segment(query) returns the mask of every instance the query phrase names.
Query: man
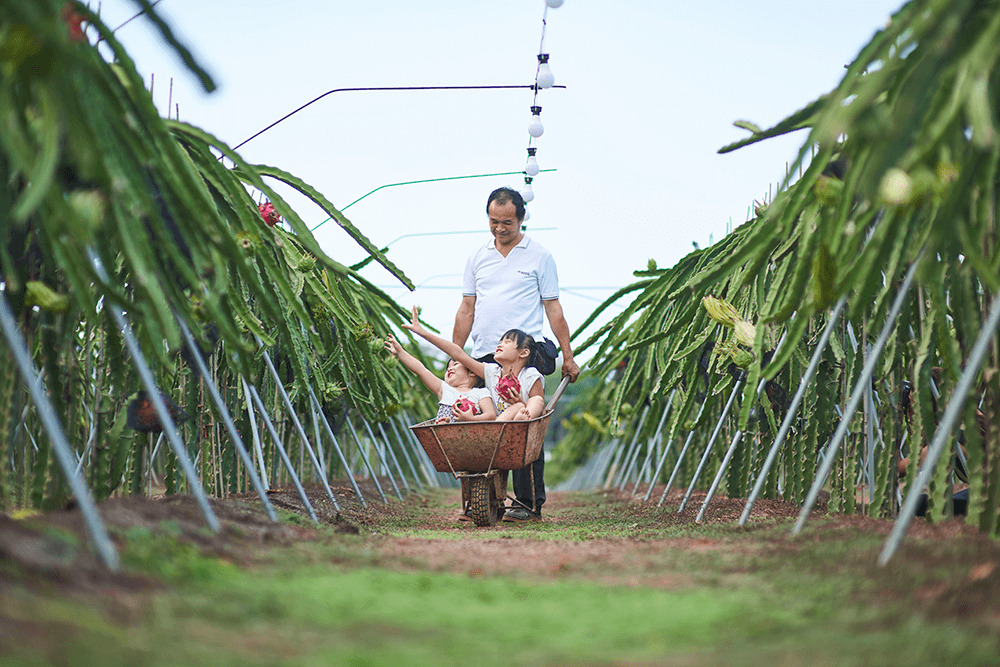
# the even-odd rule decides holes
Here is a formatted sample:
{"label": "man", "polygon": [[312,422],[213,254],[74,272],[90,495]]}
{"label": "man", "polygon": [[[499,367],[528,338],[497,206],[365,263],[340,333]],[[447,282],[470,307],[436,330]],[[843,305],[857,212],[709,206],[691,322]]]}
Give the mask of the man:
{"label": "man", "polygon": [[[521,228],[525,213],[523,197],[515,190],[505,187],[491,192],[487,205],[489,225],[494,239],[471,255],[467,262],[463,284],[463,297],[457,313],[452,341],[463,348],[471,333],[472,345],[471,356],[480,360],[495,350],[502,335],[510,329],[521,329],[538,341],[542,340],[543,311],[563,353],[562,375],[574,382],[580,371],[572,356],[569,329],[560,306],[556,264],[549,251],[523,234]],[[544,456],[540,455],[537,461],[529,467],[513,472],[513,488],[518,504],[503,517],[513,521],[539,520],[546,497],[543,478]]]}

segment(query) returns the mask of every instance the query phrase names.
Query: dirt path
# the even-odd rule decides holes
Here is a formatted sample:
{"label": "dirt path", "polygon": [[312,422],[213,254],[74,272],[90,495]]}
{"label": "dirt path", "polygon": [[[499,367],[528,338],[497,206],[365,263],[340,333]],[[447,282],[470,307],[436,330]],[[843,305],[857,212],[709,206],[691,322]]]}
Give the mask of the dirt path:
{"label": "dirt path", "polygon": [[[203,552],[248,568],[264,562],[279,548],[310,540],[335,540],[338,533],[361,535],[374,565],[398,570],[459,573],[472,576],[507,575],[530,580],[573,579],[602,584],[672,588],[693,586],[691,569],[678,566],[686,557],[709,554],[719,572],[742,572],[758,558],[800,549],[803,543],[786,539],[787,531],[774,530],[775,522],[786,522],[798,514],[798,507],[776,500],[759,500],[747,530],[734,527],[743,509],[743,500],[716,498],[701,525],[694,522],[703,496],[696,494],[683,514],[676,511],[682,491],[673,491],[662,509],[618,491],[596,493],[551,493],[541,523],[507,523],[483,528],[459,520],[459,490],[437,490],[383,503],[370,480],[360,487],[369,503],[362,507],[347,482],[332,485],[341,510],[335,509],[321,487],[308,487],[308,497],[320,522],[334,530],[316,529],[295,489],[278,489],[269,494],[270,501],[294,520],[276,524],[269,521],[255,495],[211,501],[224,529],[216,535],[208,531],[195,501],[189,497],[113,499],[100,504],[101,513],[119,544],[131,530],[168,535]],[[0,514],[0,622],[4,597],[18,590],[32,590],[41,595],[82,597],[104,601],[113,616],[115,607],[162,586],[148,574],[110,574],[88,550],[80,512],[71,510],[17,520]],[[944,565],[955,573],[951,580],[929,582],[916,597],[943,613],[974,614],[1000,629],[1000,546],[958,520],[934,525],[918,520],[911,529],[904,558],[908,568],[924,568],[929,574]],[[850,535],[885,536],[893,524],[857,516],[829,516],[817,511],[805,541],[838,541]],[[874,567],[874,553],[864,552],[829,567],[856,567],[861,577],[890,578],[893,571]],[[23,623],[0,623],[0,644],[24,632]],[[946,550],[923,547],[925,543],[947,545]]]}

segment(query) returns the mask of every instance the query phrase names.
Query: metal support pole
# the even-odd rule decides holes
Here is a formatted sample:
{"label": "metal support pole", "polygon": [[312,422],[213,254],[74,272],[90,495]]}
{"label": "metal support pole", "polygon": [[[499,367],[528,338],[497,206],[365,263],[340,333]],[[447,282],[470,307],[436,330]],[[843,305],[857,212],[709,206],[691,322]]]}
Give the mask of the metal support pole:
{"label": "metal support pole", "polygon": [[319,421],[315,410],[310,403],[309,409],[309,413],[311,417],[311,423],[313,430],[313,442],[315,446],[317,457],[322,468],[321,473],[322,477],[329,483],[330,479],[329,469],[326,456],[322,444],[322,438],[319,426]]}
{"label": "metal support pole", "polygon": [[222,418],[232,442],[238,453],[246,471],[265,508],[268,515],[273,520],[277,522],[278,518],[266,495],[266,490],[260,479],[254,471],[254,465],[238,432],[227,408],[210,373],[198,347],[186,323],[175,312],[174,314],[186,343],[219,414]]}
{"label": "metal support pole", "polygon": [[118,571],[120,567],[118,555],[108,535],[90,490],[81,477],[75,474],[72,450],[47,394],[37,381],[41,376],[36,371],[28,350],[22,338],[5,294],[0,299],[0,324],[23,380],[35,405],[43,425],[51,440],[57,461],[81,509],[87,531],[101,560],[110,571]]}
{"label": "metal support pole", "polygon": [[[722,478],[734,452],[743,434],[742,429],[738,429],[726,453],[714,479],[708,491],[696,518],[696,523],[700,523],[704,516],[706,510]],[[767,384],[767,380],[763,377],[758,384],[754,398],[755,404],[759,399]],[[774,354],[776,355],[785,342],[787,335],[787,330],[776,345]]]}
{"label": "metal support pole", "polygon": [[741,439],[743,432],[742,430],[737,430],[734,436],[721,464],[696,517],[695,522],[701,524],[708,506],[726,470],[732,456],[738,443]]}
{"label": "metal support pole", "polygon": [[314,392],[311,386],[308,387],[314,414],[318,414],[322,422],[352,486],[362,506],[367,507],[364,497],[358,486],[347,460],[328,421]]}
{"label": "metal support pole", "polygon": [[835,454],[847,432],[852,417],[862,397],[866,383],[870,385],[871,377],[891,332],[895,324],[923,253],[922,251],[910,267],[895,299],[871,354],[856,383],[837,429],[831,439],[825,452],[823,461],[811,487],[797,521],[792,530],[792,535],[797,535],[806,523],[820,491],[825,483],[834,462]]}
{"label": "metal support pole", "polygon": [[620,437],[616,437],[612,439],[612,449],[608,464],[606,469],[602,471],[602,477],[604,480],[602,485],[605,489],[609,487],[616,471],[620,457],[626,448]]}
{"label": "metal support pole", "polygon": [[655,444],[660,438],[663,425],[669,413],[676,390],[676,389],[671,392],[660,420],[654,433],[647,442],[647,451],[645,459],[639,469],[631,495],[634,496],[640,485],[642,476],[642,471],[646,469],[651,458],[653,456]]}
{"label": "metal support pole", "polygon": [[619,478],[620,482],[618,489],[622,491],[627,483],[634,460],[638,458],[639,448],[638,442],[641,431],[650,408],[649,404],[646,404],[642,412],[637,426],[633,434],[632,442],[630,445],[628,453],[625,458],[620,469],[621,473]]}
{"label": "metal support pole", "polygon": [[[397,439],[397,443],[405,459],[412,474],[413,474],[415,483],[419,490],[423,491],[423,485],[409,455],[407,448],[403,442],[399,441],[398,435],[395,434]],[[388,434],[383,426],[382,422],[378,422],[377,425],[384,441],[389,442]]]}
{"label": "metal support pole", "polygon": [[689,448],[694,436],[696,428],[707,403],[707,395],[705,400],[701,403],[692,428],[688,433],[670,477],[666,483],[665,488],[656,507],[661,507],[670,490],[683,462],[684,457]]}
{"label": "metal support pole", "polygon": [[650,480],[649,486],[643,499],[644,502],[649,500],[657,479],[663,466],[674,441],[672,437],[664,447]]}
{"label": "metal support pole", "polygon": [[[151,370],[146,363],[138,342],[120,307],[106,302],[104,307],[109,309],[123,336],[124,341],[145,388],[169,443],[175,454],[190,488],[193,493],[210,529],[214,532],[221,531],[221,525],[210,505],[201,483],[188,455],[187,449],[166,406]],[[92,248],[87,248],[87,255],[100,279],[106,283],[110,282],[108,276],[100,259]]]}
{"label": "metal support pole", "polygon": [[[863,398],[865,437],[865,471],[867,490],[867,499],[868,505],[873,501],[874,485],[874,467],[875,447],[873,427],[874,413],[872,382],[868,382],[865,386]],[[872,352],[866,342],[863,348],[864,361],[867,362],[867,356]]]}
{"label": "metal support pole", "polygon": [[964,370],[957,383],[951,399],[942,417],[929,448],[925,461],[918,474],[916,481],[910,488],[899,515],[878,559],[879,565],[885,565],[898,549],[916,512],[916,508],[923,488],[927,485],[937,463],[954,428],[989,346],[990,342],[1000,323],[1000,295],[996,295],[992,303],[990,312],[971,351]]}
{"label": "metal support pole", "polygon": [[711,452],[712,447],[719,433],[738,392],[743,384],[745,376],[745,371],[735,383],[734,387],[707,445],[695,471],[688,489],[678,509],[678,513],[683,512],[689,500],[703,468],[706,463]]}
{"label": "metal support pole", "polygon": [[[417,444],[415,446],[411,438],[412,434],[403,424],[401,431],[397,426],[396,422],[399,418],[397,414],[396,419],[390,418],[388,422],[397,440],[400,444],[403,450],[408,462],[414,470],[415,476],[419,472],[423,478],[431,486],[437,486],[436,481],[431,473],[427,469],[420,455],[422,448]],[[414,447],[413,457],[410,457],[409,450]],[[411,458],[416,460],[415,464]]]}
{"label": "metal support pole", "polygon": [[599,446],[598,450],[590,458],[586,466],[586,470],[577,488],[587,490],[597,488],[598,482],[601,478],[604,467],[607,463],[612,453],[613,443],[609,443]]}
{"label": "metal support pole", "polygon": [[259,468],[259,475],[265,490],[270,489],[261,440],[256,421],[253,409],[253,403],[248,384],[241,377],[245,397],[248,415],[248,420],[250,424],[257,461]]}
{"label": "metal support pole", "polygon": [[[426,452],[413,432],[407,425],[407,422],[413,422],[412,418],[406,412],[397,415],[400,431],[412,445],[414,453],[424,473],[430,484],[440,488],[442,485],[442,479],[435,469]],[[449,480],[454,478],[448,473],[445,478]]]}
{"label": "metal support pole", "polygon": [[846,305],[847,296],[840,299],[833,310],[817,344],[809,364],[784,418],[774,442],[758,475],[739,522],[740,527],[746,525],[755,502],[762,491],[767,476],[788,433],[808,386],[817,370],[824,351],[828,344],[838,318]]}
{"label": "metal support pole", "polygon": [[384,503],[388,502],[380,484],[377,476],[371,465],[371,464],[358,435],[350,420],[349,415],[345,415],[345,420],[357,445],[358,450],[367,469]]}
{"label": "metal support pole", "polygon": [[279,375],[261,339],[257,337],[258,346],[275,382],[287,411],[314,466],[315,475],[319,477],[323,487],[334,508],[340,512],[340,507],[330,487],[328,480],[323,478],[323,472],[324,468],[317,458],[316,454],[296,413]]}
{"label": "metal support pole", "polygon": [[279,453],[286,468],[310,517],[314,522],[319,523],[312,506],[302,486],[293,466],[264,405],[258,394],[256,387],[241,377],[251,396]]}
{"label": "metal support pole", "polygon": [[604,489],[608,488],[618,473],[618,463],[628,448],[621,438],[617,438],[618,445],[615,451],[615,455],[607,469],[607,475],[604,481]]}
{"label": "metal support pole", "polygon": [[[383,440],[384,449],[388,452],[389,458],[387,467],[391,477],[392,464],[394,464],[398,473],[403,486],[407,493],[410,493],[410,487],[406,480],[403,472],[387,438]],[[373,442],[378,442],[367,420],[362,420],[367,433]]]}

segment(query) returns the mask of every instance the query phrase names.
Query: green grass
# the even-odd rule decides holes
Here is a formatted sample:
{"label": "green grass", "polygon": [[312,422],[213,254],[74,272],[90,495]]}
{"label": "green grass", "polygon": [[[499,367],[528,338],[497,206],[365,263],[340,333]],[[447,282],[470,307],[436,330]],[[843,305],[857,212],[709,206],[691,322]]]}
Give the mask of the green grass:
{"label": "green grass", "polygon": [[843,604],[836,587],[820,586],[809,596],[778,591],[762,580],[727,589],[706,586],[677,591],[603,586],[582,582],[525,583],[503,578],[397,572],[372,568],[349,569],[314,566],[219,577],[157,597],[147,621],[121,639],[121,633],[95,626],[92,617],[73,645],[77,664],[198,665],[467,665],[471,660],[517,664],[600,664],[666,661],[689,665],[740,664],[877,665],[953,665],[960,655],[963,665],[995,664],[995,641],[955,627],[934,625],[912,618],[898,627],[879,629],[879,612]]}
{"label": "green grass", "polygon": [[[346,665],[467,665],[471,663],[526,665],[620,664],[857,666],[868,665],[995,665],[998,648],[994,630],[953,617],[931,622],[934,603],[918,603],[913,592],[927,583],[944,582],[958,592],[969,570],[948,564],[976,562],[974,543],[917,542],[910,546],[921,558],[897,560],[892,568],[878,568],[873,562],[883,538],[851,529],[790,539],[787,523],[757,524],[747,531],[730,526],[680,527],[652,530],[654,518],[630,516],[628,525],[615,525],[613,508],[596,504],[573,508],[574,525],[524,524],[503,530],[502,536],[547,540],[634,539],[633,531],[643,532],[645,540],[695,537],[722,546],[702,551],[664,547],[646,554],[650,561],[631,570],[637,585],[601,585],[587,579],[595,573],[585,567],[551,578],[480,576],[422,571],[420,562],[405,562],[403,572],[378,553],[379,536],[338,534],[321,527],[322,539],[275,549],[267,560],[249,571],[198,553],[167,521],[155,531],[130,529],[122,556],[131,568],[173,583],[169,591],[155,594],[123,621],[120,614],[99,615],[86,609],[86,601],[0,598],[0,619],[33,619],[49,632],[47,640],[0,659],[0,665],[90,664],[167,666]],[[642,582],[662,573],[677,575],[674,588],[645,587]],[[381,532],[410,535],[405,511]],[[463,531],[457,537],[498,538],[498,531]],[[453,539],[454,532],[422,531],[427,539]]]}

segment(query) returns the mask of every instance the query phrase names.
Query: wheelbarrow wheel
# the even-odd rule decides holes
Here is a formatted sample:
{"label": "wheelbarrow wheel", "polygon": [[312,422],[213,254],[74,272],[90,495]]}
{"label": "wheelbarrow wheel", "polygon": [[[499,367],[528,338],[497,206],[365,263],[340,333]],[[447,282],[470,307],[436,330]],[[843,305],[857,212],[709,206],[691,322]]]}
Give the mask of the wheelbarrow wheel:
{"label": "wheelbarrow wheel", "polygon": [[495,526],[499,519],[499,505],[493,480],[485,476],[469,478],[470,492],[470,506],[473,522],[478,526]]}

